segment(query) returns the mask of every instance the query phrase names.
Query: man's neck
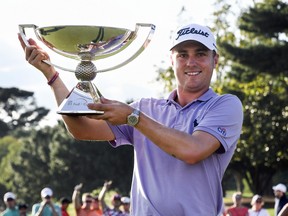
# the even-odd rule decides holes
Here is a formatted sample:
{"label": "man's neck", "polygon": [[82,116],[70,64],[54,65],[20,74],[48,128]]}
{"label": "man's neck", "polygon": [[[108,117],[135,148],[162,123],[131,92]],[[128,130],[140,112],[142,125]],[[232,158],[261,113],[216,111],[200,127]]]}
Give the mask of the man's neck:
{"label": "man's neck", "polygon": [[206,92],[208,91],[208,89],[201,91],[193,93],[195,92],[189,92],[179,89],[177,89],[177,93],[174,100],[178,103],[183,107],[192,102],[193,101],[197,100],[200,97]]}

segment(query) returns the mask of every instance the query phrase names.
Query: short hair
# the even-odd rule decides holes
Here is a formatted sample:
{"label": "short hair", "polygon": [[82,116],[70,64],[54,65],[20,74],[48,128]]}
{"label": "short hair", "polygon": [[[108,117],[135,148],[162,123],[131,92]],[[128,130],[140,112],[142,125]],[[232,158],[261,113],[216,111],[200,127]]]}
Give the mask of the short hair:
{"label": "short hair", "polygon": [[91,194],[89,193],[84,193],[82,196],[82,202],[85,202],[86,198],[91,198],[92,199],[93,198]]}
{"label": "short hair", "polygon": [[240,200],[242,199],[242,193],[240,192],[237,192],[233,193],[232,197],[233,201]]}
{"label": "short hair", "polygon": [[71,203],[70,199],[66,197],[62,197],[60,200],[60,203],[63,204],[67,203],[67,204]]}

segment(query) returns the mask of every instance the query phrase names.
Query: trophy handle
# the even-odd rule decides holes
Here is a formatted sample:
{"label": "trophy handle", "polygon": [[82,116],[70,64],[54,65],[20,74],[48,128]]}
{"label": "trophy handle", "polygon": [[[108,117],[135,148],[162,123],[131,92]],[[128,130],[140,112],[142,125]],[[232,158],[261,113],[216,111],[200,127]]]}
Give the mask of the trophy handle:
{"label": "trophy handle", "polygon": [[150,42],[153,35],[155,31],[155,25],[151,24],[141,23],[137,23],[136,26],[134,34],[134,37],[136,37],[140,28],[150,28],[150,31],[141,47],[129,58],[123,62],[119,64],[112,67],[100,70],[97,70],[97,73],[107,72],[108,71],[117,69],[127,64],[133,60],[143,52],[146,47],[147,47]]}
{"label": "trophy handle", "polygon": [[[31,46],[28,41],[26,36],[25,29],[26,28],[33,28],[35,32],[36,27],[37,28],[39,27],[33,24],[22,24],[20,25],[19,26],[19,32],[22,39],[26,46],[29,47]],[[65,68],[52,63],[53,62],[51,62],[47,60],[41,60],[45,63],[51,66],[53,66],[59,69],[70,72],[75,72],[75,70]],[[41,41],[41,39],[37,36],[39,35],[35,33],[38,39]]]}

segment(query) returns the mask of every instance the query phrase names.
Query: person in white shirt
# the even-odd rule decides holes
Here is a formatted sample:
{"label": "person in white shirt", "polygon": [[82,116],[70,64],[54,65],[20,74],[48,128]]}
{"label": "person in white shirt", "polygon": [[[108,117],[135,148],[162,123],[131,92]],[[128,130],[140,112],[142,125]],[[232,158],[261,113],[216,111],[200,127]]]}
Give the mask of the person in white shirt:
{"label": "person in white shirt", "polygon": [[264,203],[263,200],[262,196],[261,196],[257,194],[255,195],[254,195],[251,201],[251,205],[252,207],[248,210],[249,216],[270,216],[270,215],[267,210],[263,208]]}

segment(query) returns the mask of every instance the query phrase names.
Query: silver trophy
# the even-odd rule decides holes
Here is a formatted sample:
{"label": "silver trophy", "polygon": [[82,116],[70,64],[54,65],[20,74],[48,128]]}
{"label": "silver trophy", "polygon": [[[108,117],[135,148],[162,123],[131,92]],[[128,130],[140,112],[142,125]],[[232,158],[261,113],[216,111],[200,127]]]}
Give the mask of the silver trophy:
{"label": "silver trophy", "polygon": [[[137,23],[134,31],[128,29],[102,26],[68,25],[43,27],[39,27],[33,24],[25,24],[19,25],[20,34],[27,47],[30,46],[26,36],[28,27],[33,29],[37,38],[53,51],[63,56],[80,61],[75,69],[68,69],[49,62],[51,61],[44,60],[45,63],[65,71],[74,72],[76,77],[79,81],[59,107],[57,113],[65,115],[76,115],[99,114],[103,114],[102,111],[91,110],[86,107],[88,103],[98,103],[101,94],[97,87],[92,82],[97,73],[107,72],[121,67],[132,61],[134,59],[147,47],[155,30],[155,26],[152,24]],[[126,56],[121,62],[104,69],[97,69],[93,62],[94,61],[110,57],[118,55],[122,57]],[[138,43],[140,39],[140,46],[135,49],[129,56],[125,55],[121,55],[123,50],[129,50],[132,44]],[[144,38],[139,37],[140,34],[144,34],[142,30],[145,30]]]}

